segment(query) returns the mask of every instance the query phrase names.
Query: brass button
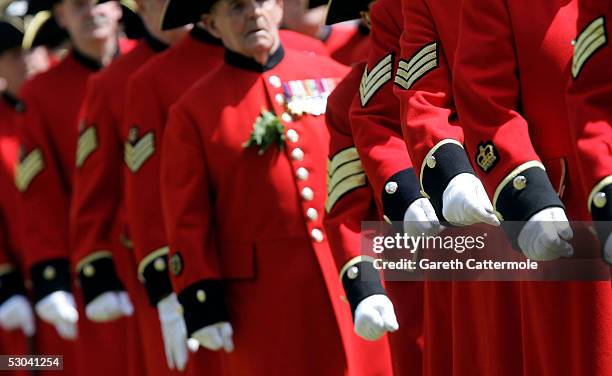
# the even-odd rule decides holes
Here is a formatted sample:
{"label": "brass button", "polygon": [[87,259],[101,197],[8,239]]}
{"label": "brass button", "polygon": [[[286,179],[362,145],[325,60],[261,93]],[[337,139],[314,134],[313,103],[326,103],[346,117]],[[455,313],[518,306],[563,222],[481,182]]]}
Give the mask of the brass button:
{"label": "brass button", "polygon": [[388,182],[385,186],[385,192],[388,194],[393,194],[397,191],[398,187],[398,185],[397,183],[392,181],[393,182]]}
{"label": "brass button", "polygon": [[154,262],[154,269],[159,272],[161,272],[165,270],[166,268],[166,263],[163,258],[157,258]]}
{"label": "brass button", "polygon": [[312,221],[315,221],[318,217],[318,212],[317,210],[313,208],[309,208],[306,213],[307,217]]}
{"label": "brass button", "polygon": [[275,75],[273,75],[269,77],[269,83],[275,88],[279,88],[281,85],[281,81],[279,77]]}
{"label": "brass button", "polygon": [[318,243],[321,243],[323,240],[324,236],[322,231],[318,229],[313,229],[311,232],[311,236],[314,241]]}
{"label": "brass button", "polygon": [[298,142],[299,138],[299,134],[293,129],[289,129],[286,134],[287,138],[289,141],[294,143]]}
{"label": "brass button", "polygon": [[310,187],[306,187],[302,189],[301,194],[301,195],[304,200],[309,201],[313,200],[314,196],[314,192],[313,191]]}
{"label": "brass button", "polygon": [[349,268],[347,272],[347,277],[352,280],[356,279],[359,275],[359,269],[357,266],[353,266]]}
{"label": "brass button", "polygon": [[302,161],[304,157],[304,152],[299,148],[295,148],[291,153],[292,160],[293,159],[297,161]]}
{"label": "brass button", "polygon": [[43,271],[43,278],[46,280],[53,280],[56,276],[56,269],[52,266],[47,266]]}
{"label": "brass button", "polygon": [[89,264],[84,267],[83,272],[84,275],[89,278],[93,277],[95,274],[95,268],[91,265]]}
{"label": "brass button", "polygon": [[527,184],[527,179],[525,176],[522,175],[516,176],[513,181],[513,187],[517,190],[524,190]]}
{"label": "brass button", "polygon": [[286,122],[288,123],[293,121],[293,118],[289,113],[285,112],[281,114],[281,119]]}
{"label": "brass button", "polygon": [[605,193],[603,192],[599,192],[594,196],[593,200],[594,206],[601,209],[602,208],[607,205],[607,198]]}
{"label": "brass button", "polygon": [[196,292],[196,296],[197,300],[201,303],[204,303],[206,300],[206,295],[205,291],[201,290],[199,290]]}
{"label": "brass button", "polygon": [[309,172],[306,168],[302,167],[301,167],[297,169],[296,174],[299,180],[303,181],[307,180],[309,176]]}
{"label": "brass button", "polygon": [[275,100],[278,105],[283,105],[285,102],[285,98],[283,94],[279,93],[275,95]]}
{"label": "brass button", "polygon": [[436,158],[434,156],[430,156],[429,158],[428,156],[426,163],[429,168],[435,168],[437,163]]}

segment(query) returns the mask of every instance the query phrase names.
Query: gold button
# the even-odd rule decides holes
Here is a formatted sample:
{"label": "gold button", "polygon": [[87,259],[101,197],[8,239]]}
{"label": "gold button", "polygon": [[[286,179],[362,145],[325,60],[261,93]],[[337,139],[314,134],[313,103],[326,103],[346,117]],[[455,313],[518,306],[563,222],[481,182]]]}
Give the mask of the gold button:
{"label": "gold button", "polygon": [[603,192],[599,192],[594,196],[593,200],[594,206],[601,209],[602,208],[607,205],[607,198],[605,193]]}
{"label": "gold button", "polygon": [[301,194],[301,195],[304,200],[309,201],[313,200],[314,196],[314,192],[313,191],[310,187],[306,187],[302,189]]}
{"label": "gold button", "polygon": [[306,213],[307,217],[312,221],[315,221],[318,217],[318,212],[317,210],[313,208],[309,208]]}
{"label": "gold button", "polygon": [[52,266],[47,266],[43,271],[43,278],[46,280],[53,280],[56,276],[56,269]]}
{"label": "gold button", "polygon": [[321,230],[317,229],[313,229],[311,232],[311,236],[314,241],[318,243],[321,243],[323,240],[323,234]]}
{"label": "gold button", "polygon": [[85,266],[83,270],[83,274],[87,277],[91,278],[92,277],[95,275],[95,268],[91,265],[89,264]]}
{"label": "gold button", "polygon": [[201,290],[199,290],[196,292],[196,296],[197,300],[201,303],[204,303],[206,300],[206,295],[205,291]]}
{"label": "gold button", "polygon": [[429,168],[435,168],[437,163],[436,158],[434,156],[430,156],[429,158],[428,156],[426,163]]}
{"label": "gold button", "polygon": [[285,102],[285,98],[283,94],[278,93],[275,97],[275,100],[278,105],[283,105]]}
{"label": "gold button", "polygon": [[269,83],[275,88],[279,88],[281,85],[281,81],[279,77],[275,75],[273,75],[269,77]]}
{"label": "gold button", "polygon": [[299,180],[303,181],[308,179],[309,175],[309,171],[305,168],[303,167],[301,167],[297,169],[296,174]]}
{"label": "gold button", "polygon": [[302,161],[304,157],[304,152],[299,148],[295,148],[291,153],[292,160],[293,159],[297,161]]}
{"label": "gold button", "polygon": [[352,280],[356,279],[359,275],[359,268],[355,266],[353,266],[349,268],[347,272],[347,277]]}
{"label": "gold button", "polygon": [[520,175],[516,177],[515,177],[513,181],[513,187],[517,190],[522,190],[526,188],[527,182],[527,178],[524,176]]}
{"label": "gold button", "polygon": [[281,119],[286,122],[292,122],[293,118],[289,113],[285,112],[281,114]]}
{"label": "gold button", "polygon": [[166,263],[163,258],[157,258],[154,262],[154,269],[159,272],[161,272],[165,270],[166,268]]}
{"label": "gold button", "polygon": [[383,218],[385,221],[386,222],[390,224],[392,224],[392,222],[388,216],[386,215],[384,215]]}
{"label": "gold button", "polygon": [[289,129],[286,134],[289,141],[294,143],[298,142],[299,138],[299,134],[293,129]]}
{"label": "gold button", "polygon": [[395,182],[390,182],[385,185],[385,192],[388,194],[393,194],[397,191],[398,187],[398,184]]}

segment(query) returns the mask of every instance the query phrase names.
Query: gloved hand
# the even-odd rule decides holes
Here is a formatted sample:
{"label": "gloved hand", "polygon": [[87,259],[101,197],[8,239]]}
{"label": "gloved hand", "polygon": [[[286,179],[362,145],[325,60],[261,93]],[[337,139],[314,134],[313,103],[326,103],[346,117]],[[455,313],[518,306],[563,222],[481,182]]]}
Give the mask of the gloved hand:
{"label": "gloved hand", "polygon": [[85,312],[88,319],[94,322],[106,322],[114,320],[124,316],[132,316],[134,309],[129,297],[125,291],[118,292],[110,291],[100,295],[87,304],[85,308]]}
{"label": "gloved hand", "polygon": [[176,369],[182,372],[185,368],[188,360],[188,349],[192,352],[197,351],[199,345],[196,341],[187,339],[187,333],[186,326],[181,311],[181,307],[178,301],[176,294],[172,294],[161,300],[157,304],[158,314],[161,326],[165,352],[169,369]]}
{"label": "gloved hand", "polygon": [[7,331],[11,331],[19,328],[26,336],[30,337],[34,335],[35,331],[35,321],[33,312],[30,304],[27,298],[22,295],[13,295],[0,306],[0,326]]}
{"label": "gloved hand", "polygon": [[404,232],[410,236],[415,237],[419,236],[423,233],[428,236],[432,236],[437,234],[444,230],[444,226],[441,226],[433,207],[427,198],[420,198],[411,203],[411,204],[406,211],[404,217]]}
{"label": "gloved hand", "polygon": [[63,291],[57,291],[48,295],[36,303],[35,310],[38,316],[44,321],[54,326],[61,337],[67,340],[74,340],[77,336],[77,328],[78,314],[73,294]]}
{"label": "gloved hand", "polygon": [[215,351],[220,350],[222,347],[227,353],[233,352],[234,346],[232,339],[233,333],[232,325],[228,322],[220,322],[215,324],[207,326],[196,331],[192,336],[195,339],[204,347],[210,350]]}
{"label": "gloved hand", "polygon": [[518,244],[521,249],[527,258],[537,261],[547,261],[557,259],[561,257],[570,257],[573,253],[573,249],[569,242],[573,237],[573,233],[563,209],[558,207],[544,209],[538,212],[531,217],[521,230],[518,237]]}
{"label": "gloved hand", "polygon": [[606,261],[610,264],[612,264],[612,234],[610,234],[607,239],[604,246],[604,257]]}
{"label": "gloved hand", "polygon": [[443,214],[446,220],[454,225],[465,226],[480,223],[486,223],[495,226],[500,226],[500,221],[496,216],[492,205],[480,180],[474,175],[467,173],[461,173],[453,178],[449,183],[443,193]]}
{"label": "gloved hand", "polygon": [[386,295],[376,294],[363,299],[357,306],[355,313],[354,324],[355,332],[364,339],[372,341],[377,340],[386,332],[393,332],[399,329],[399,325],[396,318],[393,305]]}

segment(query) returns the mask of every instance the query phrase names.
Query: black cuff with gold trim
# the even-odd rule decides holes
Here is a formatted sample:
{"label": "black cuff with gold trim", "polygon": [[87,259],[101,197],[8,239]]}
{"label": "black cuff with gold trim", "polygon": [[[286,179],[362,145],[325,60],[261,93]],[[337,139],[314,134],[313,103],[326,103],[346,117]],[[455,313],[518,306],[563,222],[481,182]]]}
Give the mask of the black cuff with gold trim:
{"label": "black cuff with gold trim", "polygon": [[189,337],[198,330],[207,326],[220,322],[229,321],[229,315],[226,308],[222,286],[220,280],[203,280],[193,284],[181,291],[178,295],[178,299],[182,306],[184,311],[184,317]]}
{"label": "black cuff with gold trim", "polygon": [[81,268],[78,273],[79,282],[82,289],[84,301],[86,305],[99,296],[104,293],[112,291],[120,291],[125,290],[117,275],[115,267],[112,258],[108,257],[103,258],[100,258],[88,263]]}
{"label": "black cuff with gold trim", "polygon": [[367,261],[363,261],[351,266],[342,276],[342,283],[354,318],[356,308],[361,301],[370,296],[377,294],[387,295],[386,294],[381,282],[379,273],[374,267],[372,262]]}
{"label": "black cuff with gold trim", "polygon": [[168,263],[168,255],[159,255],[154,261],[147,264],[142,273],[145,287],[150,304],[154,307],[156,307],[159,301],[170,295],[173,291],[170,278],[167,267]]}
{"label": "black cuff with gold trim", "polygon": [[390,177],[383,188],[381,195],[384,214],[388,221],[395,222],[403,222],[405,213],[410,204],[416,200],[423,197],[420,191],[420,186],[416,175],[413,168],[410,168],[400,171]]}
{"label": "black cuff with gold trim", "polygon": [[58,258],[37,263],[32,266],[30,270],[32,283],[33,296],[34,304],[55,291],[62,291],[71,292],[71,279],[69,265],[69,260],[66,258]]}
{"label": "black cuff with gold trim", "polygon": [[544,209],[554,207],[565,207],[555,192],[550,182],[546,173],[542,168],[536,167],[532,167],[523,171],[503,187],[496,201],[496,209],[503,217],[502,227],[507,234],[510,240],[516,249],[520,249],[517,243],[518,236],[527,221],[535,214]]}
{"label": "black cuff with gold trim", "polygon": [[598,236],[603,245],[606,241],[608,237],[612,232],[612,184],[610,184],[605,186],[596,193],[593,198],[590,207],[592,216]]}
{"label": "black cuff with gold trim", "polygon": [[27,294],[23,281],[21,274],[18,271],[14,270],[0,276],[0,305],[4,303],[6,300],[15,295],[22,295],[27,296]]}
{"label": "black cuff with gold trim", "polygon": [[421,179],[424,191],[428,196],[438,218],[443,219],[443,193],[452,179],[456,176],[462,173],[467,173],[477,175],[472,167],[465,151],[461,146],[455,143],[447,143],[442,145],[431,155],[424,161],[425,165],[422,171]]}

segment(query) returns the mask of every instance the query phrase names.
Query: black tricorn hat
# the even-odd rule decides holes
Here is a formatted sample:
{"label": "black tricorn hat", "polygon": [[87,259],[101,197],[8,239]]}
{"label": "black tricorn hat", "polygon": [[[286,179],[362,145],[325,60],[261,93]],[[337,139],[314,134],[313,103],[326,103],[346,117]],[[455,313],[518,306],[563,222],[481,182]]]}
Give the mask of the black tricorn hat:
{"label": "black tricorn hat", "polygon": [[161,22],[161,30],[168,30],[194,23],[200,21],[201,15],[210,11],[211,7],[219,0],[167,0],[162,13]]}
{"label": "black tricorn hat", "polygon": [[15,17],[0,17],[0,54],[10,49],[21,46],[22,42],[23,35],[24,29],[23,21],[19,18]]}
{"label": "black tricorn hat", "polygon": [[326,18],[326,24],[328,25],[356,19],[360,19],[362,11],[368,11],[369,3],[373,0],[329,0]]}
{"label": "black tricorn hat", "polygon": [[52,48],[59,46],[69,38],[68,33],[58,25],[50,10],[44,10],[35,14],[35,15],[29,22],[25,30],[22,45],[24,49],[29,49],[40,46],[44,46]]}

